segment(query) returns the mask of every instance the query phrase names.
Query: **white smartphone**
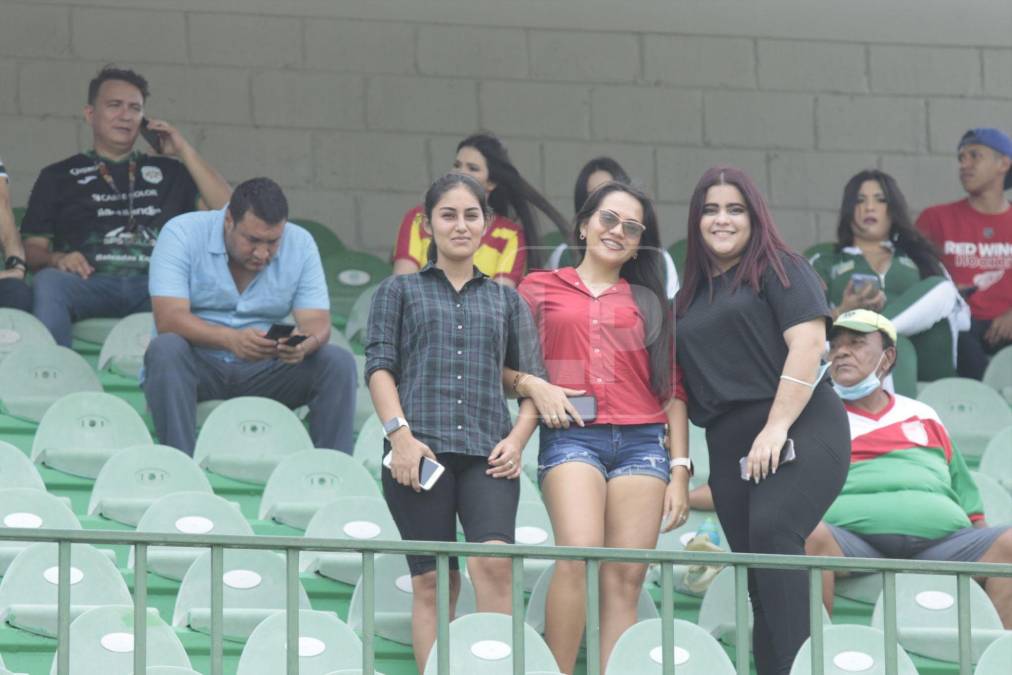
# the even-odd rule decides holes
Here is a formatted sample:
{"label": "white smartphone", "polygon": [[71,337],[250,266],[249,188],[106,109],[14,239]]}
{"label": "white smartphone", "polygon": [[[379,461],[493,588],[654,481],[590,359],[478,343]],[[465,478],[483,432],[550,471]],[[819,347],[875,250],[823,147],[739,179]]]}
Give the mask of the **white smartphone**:
{"label": "white smartphone", "polygon": [[[783,465],[791,462],[796,459],[796,453],[793,440],[789,437],[783,446],[778,464]],[[741,477],[742,481],[748,481],[751,477],[749,472],[747,463],[748,459],[746,455],[739,460]]]}
{"label": "white smartphone", "polygon": [[[427,490],[431,489],[441,476],[445,469],[444,466],[435,461],[423,456],[421,459],[419,467],[419,479],[420,485],[423,490]],[[392,452],[388,452],[384,457],[383,462],[383,466],[389,470],[392,459]]]}

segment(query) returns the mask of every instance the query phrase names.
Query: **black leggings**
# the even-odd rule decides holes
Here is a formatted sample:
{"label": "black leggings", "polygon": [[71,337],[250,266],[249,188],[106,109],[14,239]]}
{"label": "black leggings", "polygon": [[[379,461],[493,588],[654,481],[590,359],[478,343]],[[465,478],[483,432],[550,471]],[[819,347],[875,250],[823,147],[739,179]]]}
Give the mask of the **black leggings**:
{"label": "black leggings", "polygon": [[[777,473],[757,483],[741,480],[739,460],[748,453],[756,436],[765,425],[772,401],[764,401],[740,405],[717,419],[706,430],[710,461],[709,482],[720,522],[733,552],[804,555],[805,540],[818,523],[843,486],[849,466],[850,440],[848,421],[841,401],[829,385],[825,382],[816,387],[811,400],[787,435],[794,440],[797,460],[779,467]],[[754,617],[753,649],[758,675],[789,674],[795,655],[809,635],[809,582],[806,570],[750,569],[748,575]]]}

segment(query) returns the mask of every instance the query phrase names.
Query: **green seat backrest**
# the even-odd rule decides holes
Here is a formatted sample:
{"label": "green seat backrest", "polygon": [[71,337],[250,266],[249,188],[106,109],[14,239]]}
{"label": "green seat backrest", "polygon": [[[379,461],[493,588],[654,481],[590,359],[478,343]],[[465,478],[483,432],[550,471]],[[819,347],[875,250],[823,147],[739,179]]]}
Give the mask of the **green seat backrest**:
{"label": "green seat backrest", "polygon": [[667,249],[674,263],[679,276],[680,282],[683,277],[686,257],[687,253],[687,239],[679,239]]}
{"label": "green seat backrest", "polygon": [[100,392],[78,392],[61,397],[47,410],[40,423],[33,442],[31,457],[33,461],[67,473],[88,478],[95,478],[107,460],[119,450],[136,445],[147,445],[154,442],[141,416],[128,404],[116,396]]}
{"label": "green seat backrest", "polygon": [[366,419],[359,431],[356,440],[353,453],[353,457],[363,465],[375,479],[379,480],[382,467],[382,458],[385,438],[381,422],[375,413],[371,413]]}
{"label": "green seat backrest", "polygon": [[[823,671],[825,675],[848,675],[854,672],[860,672],[864,675],[885,675],[885,635],[879,630],[865,625],[842,625],[823,626]],[[796,656],[789,675],[809,675],[812,671],[811,639],[805,641]],[[897,662],[899,675],[917,675],[917,670],[906,651],[897,645]]]}
{"label": "green seat backrest", "polygon": [[9,353],[22,346],[27,345],[35,346],[44,345],[55,345],[55,341],[47,328],[31,314],[13,308],[0,308],[0,360],[4,359]]}
{"label": "green seat backrest", "polygon": [[88,509],[88,515],[99,515],[135,527],[149,506],[165,495],[180,491],[212,493],[211,485],[206,475],[192,459],[177,449],[162,445],[146,444],[123,449],[112,455],[99,472],[91,493]]}
{"label": "green seat backrest", "polygon": [[102,345],[120,319],[115,317],[104,317],[87,319],[75,322],[72,327],[72,334],[75,339],[98,345]]}
{"label": "green seat backrest", "polygon": [[317,509],[341,496],[381,496],[378,486],[366,469],[350,455],[335,450],[311,449],[294,453],[284,458],[275,469],[268,480],[261,499],[258,518],[266,520],[271,519],[304,530]]}
{"label": "green seat backrest", "polygon": [[[224,629],[223,634],[226,639],[245,641],[260,621],[286,607],[285,559],[272,551],[226,549],[224,553],[223,584]],[[200,632],[209,633],[211,624],[210,609],[211,585],[210,581],[211,551],[206,551],[195,560],[184,577],[177,594],[172,623],[177,628],[189,627]],[[300,609],[310,609],[309,599],[300,581],[298,588]]]}
{"label": "green seat backrest", "polygon": [[982,471],[970,471],[977,486],[983,503],[985,519],[989,526],[1012,526],[1012,497],[996,479]]}
{"label": "green seat backrest", "polygon": [[[513,673],[512,654],[512,619],[505,614],[491,613],[473,613],[455,619],[449,626],[450,640],[450,675],[471,675],[478,672],[484,675],[509,675]],[[558,666],[547,645],[542,638],[531,626],[524,624],[524,649],[525,669],[558,672]],[[437,651],[434,643],[424,670],[424,675],[437,675]]]}
{"label": "green seat backrest", "polygon": [[102,392],[102,386],[96,374],[83,358],[68,348],[47,344],[25,344],[11,352],[0,364],[0,401],[9,414],[34,421],[40,421],[51,405],[64,396],[76,392]]}
{"label": "green seat backrest", "polygon": [[[662,619],[652,619],[634,624],[620,636],[614,647],[605,670],[605,675],[659,675],[662,671]],[[731,675],[736,671],[727,654],[714,638],[698,626],[683,620],[675,619],[673,624],[674,634],[674,652],[671,656],[675,665],[675,671],[681,675]]]}
{"label": "green seat backrest", "polygon": [[919,394],[918,399],[934,408],[938,414],[956,445],[964,455],[970,458],[979,458],[983,453],[990,439],[1005,427],[1012,424],[1012,410],[1002,397],[990,387],[975,380],[963,378],[945,378],[931,383]]}
{"label": "green seat backrest", "polygon": [[317,221],[301,218],[293,218],[289,221],[296,224],[307,230],[312,235],[321,256],[342,252],[347,249],[337,234],[327,226]]}
{"label": "green seat backrest", "polygon": [[1012,426],[1008,426],[993,436],[981,458],[979,471],[992,477],[1010,494],[1012,494]]}
{"label": "green seat backrest", "polygon": [[[351,628],[332,613],[308,610],[301,610],[299,614],[299,637],[298,641],[299,657],[298,672],[302,675],[328,675],[336,670],[361,666],[362,660],[362,642]],[[283,611],[269,617],[259,624],[250,636],[241,654],[236,675],[274,675],[286,672],[286,616]]]}
{"label": "green seat backrest", "polygon": [[0,490],[11,488],[27,488],[46,491],[46,487],[33,462],[19,448],[4,441],[0,441],[0,486]]}
{"label": "green seat backrest", "polygon": [[[78,519],[65,502],[44,490],[33,488],[9,488],[0,490],[0,528],[27,528],[80,530],[81,525]],[[29,546],[31,542],[6,540],[0,543],[0,575],[4,574],[12,562],[23,550]]]}
{"label": "green seat backrest", "polygon": [[918,354],[913,344],[906,336],[898,335],[896,343],[897,356],[896,365],[891,374],[893,379],[893,386],[896,393],[915,399],[917,395],[918,369]]}
{"label": "green seat backrest", "polygon": [[197,438],[194,457],[200,465],[212,471],[243,481],[264,484],[283,456],[314,447],[309,434],[295,413],[274,400],[258,397],[240,397],[226,401],[214,409],[206,419]]}
{"label": "green seat backrest", "polygon": [[[122,673],[133,672],[134,612],[133,607],[107,606],[94,608],[84,612],[71,623],[69,632],[70,662],[70,675],[91,675],[95,673]],[[184,672],[192,672],[190,660],[181,642],[171,627],[163,621],[156,609],[147,609],[146,624],[146,662],[152,666],[158,665],[182,668]],[[57,675],[57,659],[54,654],[50,675]]]}
{"label": "green seat backrest", "polygon": [[985,371],[982,381],[1000,393],[1009,405],[1012,405],[1012,344],[1005,347],[992,357]]}
{"label": "green seat backrest", "polygon": [[[919,575],[902,573],[896,575],[896,597],[897,629],[900,644],[909,652],[936,659],[953,662],[959,660],[956,577],[949,575]],[[990,599],[979,585],[970,583],[971,642],[973,657],[976,661],[987,645],[1002,633],[1001,620]],[[884,629],[884,613],[883,600],[880,595],[873,612],[871,626],[880,630]]]}
{"label": "green seat backrest", "polygon": [[[250,536],[254,534],[251,526],[236,504],[214,494],[203,492],[176,492],[162,497],[150,505],[137,524],[137,532],[150,532],[199,535],[215,534]],[[148,547],[148,566],[151,571],[170,579],[182,580],[190,566],[206,550],[193,547]],[[129,566],[133,567],[133,549],[131,548]]]}
{"label": "green seat backrest", "polygon": [[102,370],[107,368],[116,373],[128,377],[136,378],[143,364],[144,353],[154,333],[154,320],[151,312],[131,314],[117,322],[103,343],[98,360],[98,369]]}
{"label": "green seat backrest", "polygon": [[[57,634],[58,548],[55,543],[37,543],[27,547],[14,559],[0,583],[0,614],[5,614],[9,624],[27,631],[55,638]],[[133,605],[129,589],[112,561],[94,547],[84,544],[74,544],[71,548],[70,590],[71,616],[75,618],[92,607],[107,605]]]}
{"label": "green seat backrest", "polygon": [[984,652],[978,661],[974,675],[1007,675],[1012,661],[1012,631],[994,641]]}
{"label": "green seat backrest", "polygon": [[[406,645],[412,645],[412,582],[405,556],[390,554],[378,554],[374,556],[376,633],[382,637]],[[361,632],[363,628],[363,592],[361,579],[359,579],[353,592],[348,611],[348,623],[354,630]],[[473,586],[466,574],[461,573],[461,586],[455,615],[459,617],[475,611],[476,603]]]}
{"label": "green seat backrest", "polygon": [[196,671],[189,668],[170,666],[151,666],[146,669],[146,675],[202,675]]}
{"label": "green seat backrest", "polygon": [[16,226],[20,229],[20,227],[26,212],[26,207],[13,207],[12,210]]}
{"label": "green seat backrest", "polygon": [[539,503],[543,503],[539,489],[531,478],[525,473],[521,472],[517,479],[520,485],[520,501],[529,501]]}
{"label": "green seat backrest", "polygon": [[[550,520],[545,505],[541,502],[526,501],[518,503],[515,531],[515,540],[517,544],[526,545],[535,545],[554,546],[554,536]],[[548,560],[540,559],[525,559],[523,563],[524,571],[524,587],[527,592],[532,591],[538,579],[552,563]]]}
{"label": "green seat backrest", "polygon": [[344,335],[352,342],[358,342],[364,345],[368,323],[372,300],[375,294],[377,286],[371,286],[360,294],[355,301],[351,308],[344,331]]}
{"label": "green seat backrest", "polygon": [[[701,603],[697,622],[700,628],[715,639],[730,643],[734,643],[736,622],[735,607],[735,582],[733,568],[724,568],[712,581],[706,591]],[[750,629],[753,624],[753,615],[749,599],[749,609],[747,616]]]}
{"label": "green seat backrest", "polygon": [[[372,496],[348,496],[338,498],[319,508],[306,527],[305,537],[312,538],[355,540],[382,540],[395,541],[400,540],[400,535],[384,499],[377,494]],[[356,553],[306,551],[301,553],[300,570],[315,572],[323,576],[354,585],[361,574],[361,556]]]}
{"label": "green seat backrest", "polygon": [[347,249],[337,253],[324,256],[322,261],[331,300],[331,313],[341,327],[345,324],[356,299],[368,288],[377,284],[392,274],[392,264],[368,253]]}
{"label": "green seat backrest", "polygon": [[535,429],[523,450],[522,459],[522,469],[525,475],[529,478],[536,484],[538,480],[538,458],[540,442],[540,424]]}

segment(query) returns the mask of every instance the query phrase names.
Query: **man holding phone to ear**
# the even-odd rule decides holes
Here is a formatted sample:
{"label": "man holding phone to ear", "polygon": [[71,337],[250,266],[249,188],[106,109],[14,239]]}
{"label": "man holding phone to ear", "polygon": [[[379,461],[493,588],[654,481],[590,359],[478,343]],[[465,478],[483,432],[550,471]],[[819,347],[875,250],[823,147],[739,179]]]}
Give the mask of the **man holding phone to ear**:
{"label": "man holding phone to ear", "polygon": [[[150,291],[157,333],[146,351],[143,386],[159,440],[192,455],[196,436],[196,405],[202,400],[250,396],[270,397],[291,408],[309,404],[310,435],[316,447],[352,452],[357,367],[350,352],[328,343],[330,332],[329,298],[319,253],[311,234],[288,221],[288,203],[279,185],[267,178],[255,178],[238,184],[226,209],[185,214],[170,221],[163,230],[151,258]],[[291,313],[295,325],[285,325]]]}
{"label": "man holding phone to ear", "polygon": [[144,119],[144,107],[148,94],[148,82],[135,71],[106,66],[90,81],[84,115],[93,132],[93,148],[44,168],[34,184],[22,226],[28,268],[34,271],[34,313],[48,327],[58,344],[70,347],[72,322],[94,317],[118,317],[150,309],[147,288],[148,263],[160,230],[169,219],[197,208],[222,208],[229,198],[230,187],[221,175],[208,165],[177,129],[165,121],[149,120],[146,133],[158,144],[154,157],[134,149]]}

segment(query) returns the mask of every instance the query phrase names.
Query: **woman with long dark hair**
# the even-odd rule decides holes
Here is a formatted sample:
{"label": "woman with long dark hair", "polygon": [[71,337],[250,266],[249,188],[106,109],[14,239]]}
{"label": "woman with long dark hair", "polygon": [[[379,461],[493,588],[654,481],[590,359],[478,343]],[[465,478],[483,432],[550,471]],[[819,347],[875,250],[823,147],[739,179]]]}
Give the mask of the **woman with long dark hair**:
{"label": "woman with long dark hair", "polygon": [[[677,399],[673,355],[673,321],[664,286],[657,220],[651,200],[636,188],[610,181],[589,194],[577,214],[574,234],[581,260],[577,266],[529,274],[518,289],[531,308],[540,335],[550,384],[521,374],[514,380],[518,394],[535,396],[534,388],[552,388],[573,394],[582,391],[596,400],[596,418],[571,425],[564,422],[570,403],[560,396],[538,409],[546,425],[541,428],[538,473],[557,545],[654,548],[661,524],[670,529],[684,522],[688,512],[687,488],[690,470],[685,403]],[[546,610],[546,638],[563,672],[572,674],[584,629],[586,589],[584,562],[558,561],[549,587]],[[636,609],[646,569],[646,565],[605,563],[600,570],[601,672],[618,637],[636,621]],[[670,428],[670,445],[665,440],[665,424]]]}
{"label": "woman with long dark hair", "polygon": [[[537,423],[533,404],[523,401],[517,423],[512,425],[500,382],[503,367],[542,370],[538,338],[527,306],[514,289],[496,284],[474,267],[474,258],[489,220],[483,187],[468,175],[447,173],[430,187],[424,199],[422,225],[431,239],[431,261],[416,274],[392,276],[380,283],[372,302],[366,341],[366,375],[375,409],[383,424],[390,461],[382,476],[384,495],[403,540],[455,541],[458,517],[468,542],[513,543],[518,502],[521,453]],[[423,671],[436,634],[436,577],[434,556],[408,556],[413,592],[412,632],[414,652],[419,671]],[[472,557],[467,561],[479,611],[510,613],[511,568],[509,559]],[[423,491],[418,468],[423,457],[438,461],[446,470],[431,489]],[[450,617],[461,585],[457,559],[450,559]]]}
{"label": "woman with long dark hair", "polygon": [[[805,538],[813,530],[842,487],[849,467],[850,441],[847,418],[841,402],[820,369],[830,312],[818,277],[802,257],[789,249],[780,236],[766,203],[754,182],[740,168],[714,167],[703,174],[691,198],[683,286],[676,299],[677,355],[688,397],[688,416],[695,425],[705,428],[710,459],[709,482],[717,513],[732,551],[803,555]],[[749,569],[748,579],[754,614],[753,647],[758,675],[787,674],[799,648],[809,635],[808,574],[803,570]]]}
{"label": "woman with long dark hair", "polygon": [[[494,216],[474,257],[475,266],[496,281],[516,287],[529,267],[538,267],[541,263],[538,222],[535,211],[541,211],[563,234],[567,229],[566,221],[550,202],[523,178],[512,162],[502,141],[491,132],[479,132],[465,138],[458,144],[452,170],[472,176],[485,190]],[[421,206],[416,206],[405,214],[399,229],[393,257],[394,274],[405,274],[418,271],[426,262],[430,238],[421,226],[422,220]]]}
{"label": "woman with long dark hair", "polygon": [[867,309],[878,312],[891,319],[899,334],[912,338],[918,353],[919,379],[928,380],[955,375],[956,337],[962,322],[968,323],[968,311],[955,286],[948,278],[934,245],[913,226],[905,198],[893,176],[875,169],[860,171],[849,180],[844,188],[837,229],[837,240],[832,253],[815,255],[809,260],[826,285],[826,295],[833,308],[833,317],[854,309]]}

